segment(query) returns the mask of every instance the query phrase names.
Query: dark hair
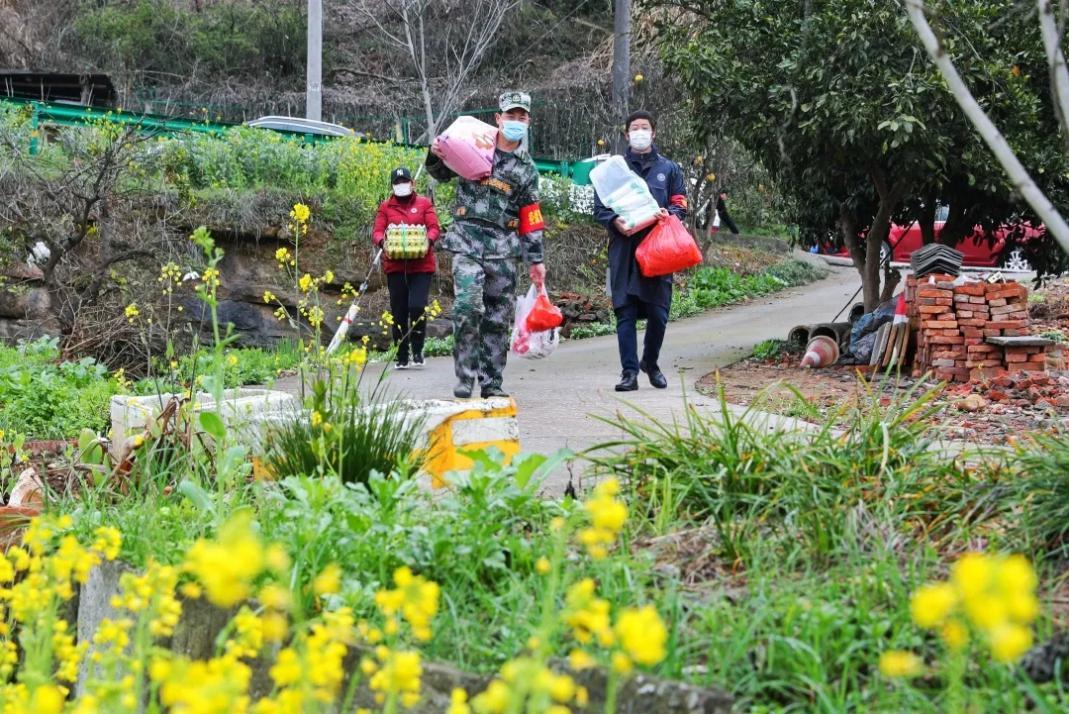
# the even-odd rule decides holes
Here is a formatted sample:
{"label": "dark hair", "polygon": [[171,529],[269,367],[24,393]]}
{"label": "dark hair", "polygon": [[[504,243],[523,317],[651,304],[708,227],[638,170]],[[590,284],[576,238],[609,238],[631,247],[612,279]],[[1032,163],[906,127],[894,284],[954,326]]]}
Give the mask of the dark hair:
{"label": "dark hair", "polygon": [[628,116],[624,125],[624,132],[626,133],[629,129],[632,122],[638,119],[644,119],[648,120],[653,130],[656,130],[656,121],[654,117],[650,112],[643,110],[635,110]]}

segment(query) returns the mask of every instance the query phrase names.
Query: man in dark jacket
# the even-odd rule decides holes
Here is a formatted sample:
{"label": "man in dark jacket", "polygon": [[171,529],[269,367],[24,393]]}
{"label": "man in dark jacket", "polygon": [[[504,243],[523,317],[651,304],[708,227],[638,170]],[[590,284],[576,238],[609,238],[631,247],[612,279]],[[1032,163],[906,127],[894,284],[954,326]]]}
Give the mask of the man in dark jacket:
{"label": "man in dark jacket", "polygon": [[[610,269],[610,282],[622,372],[622,379],[615,387],[616,391],[632,391],[638,388],[638,371],[646,372],[652,385],[657,388],[667,388],[667,380],[661,371],[658,362],[667,324],[672,294],[672,274],[648,278],[642,275],[635,257],[636,248],[653,228],[649,227],[629,232],[614,211],[603,204],[600,197],[595,194],[595,219],[609,230],[608,256]],[[624,129],[630,147],[624,156],[631,170],[644,179],[653,197],[661,207],[661,216],[666,217],[670,213],[684,220],[687,212],[687,200],[683,172],[677,164],[659,154],[653,142],[655,135],[655,118],[647,111],[635,111],[628,118]],[[637,355],[637,320],[647,319],[642,360]]]}

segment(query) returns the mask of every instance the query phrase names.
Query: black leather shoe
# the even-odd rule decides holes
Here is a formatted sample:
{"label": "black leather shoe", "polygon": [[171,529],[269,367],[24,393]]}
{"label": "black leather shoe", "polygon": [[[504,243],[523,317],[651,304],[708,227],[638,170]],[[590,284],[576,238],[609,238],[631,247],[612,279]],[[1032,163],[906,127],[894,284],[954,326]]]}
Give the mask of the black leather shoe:
{"label": "black leather shoe", "polygon": [[668,382],[664,374],[656,366],[649,368],[644,362],[640,364],[640,368],[647,373],[650,383],[654,387],[660,389],[664,389],[668,387]]}
{"label": "black leather shoe", "polygon": [[626,370],[622,375],[620,382],[614,387],[616,392],[634,391],[638,389],[638,383],[637,374]]}
{"label": "black leather shoe", "polygon": [[453,392],[455,397],[461,399],[466,399],[471,397],[473,389],[473,382],[461,380],[454,387]]}
{"label": "black leather shoe", "polygon": [[490,386],[492,387],[483,387],[481,390],[481,397],[485,399],[487,398],[502,397],[508,397],[509,395],[501,389],[503,388]]}

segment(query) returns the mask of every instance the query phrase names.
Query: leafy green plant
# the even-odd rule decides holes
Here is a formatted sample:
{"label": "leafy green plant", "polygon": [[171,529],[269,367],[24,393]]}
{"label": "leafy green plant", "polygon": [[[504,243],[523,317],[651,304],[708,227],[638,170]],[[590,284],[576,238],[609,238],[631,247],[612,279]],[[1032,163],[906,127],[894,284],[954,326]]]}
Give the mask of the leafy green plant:
{"label": "leafy green plant", "polygon": [[[224,385],[229,388],[251,385],[270,385],[281,375],[296,369],[301,360],[300,347],[291,341],[284,341],[268,351],[260,348],[235,348],[226,351],[224,366]],[[214,354],[204,349],[170,360],[158,358],[154,362],[155,371],[159,376],[140,380],[134,384],[132,391],[137,394],[148,395],[168,391],[179,391],[183,388],[187,389],[195,383],[199,377],[208,373],[213,364]]]}
{"label": "leafy green plant", "polygon": [[18,348],[0,347],[0,429],[22,433],[32,439],[59,439],[74,438],[84,427],[102,432],[108,424],[108,406],[111,397],[122,391],[121,383],[111,375],[106,367],[91,358],[84,358],[75,362],[59,361],[59,353],[54,338],[22,343]]}
{"label": "leafy green plant", "polygon": [[590,323],[581,323],[572,325],[568,334],[568,339],[576,340],[596,337],[614,334],[616,327],[614,322],[594,322]]}
{"label": "leafy green plant", "polygon": [[425,340],[424,349],[424,355],[430,357],[436,357],[451,356],[453,352],[454,342],[453,335],[450,334],[443,338],[429,337]]}
{"label": "leafy green plant", "polygon": [[787,344],[785,341],[777,339],[770,339],[762,342],[755,346],[751,355],[757,359],[764,360],[775,359],[785,352]]}
{"label": "leafy green plant", "polygon": [[1049,556],[1064,558],[1069,554],[1069,479],[1065,478],[1069,470],[1069,435],[1062,433],[1047,434],[1037,433],[1030,436],[1017,447],[1013,462],[1022,475],[1012,483],[1016,498],[1021,505],[1021,516],[1014,529],[1020,539]]}
{"label": "leafy green plant", "polygon": [[416,452],[425,417],[404,402],[387,393],[384,380],[380,379],[366,395],[361,394],[360,379],[347,370],[338,381],[328,377],[312,384],[309,418],[283,417],[282,422],[269,430],[266,443],[268,468],[279,478],[302,475],[311,476],[338,475],[345,483],[366,483],[373,472],[391,474],[398,470],[405,472],[416,470],[426,455]]}

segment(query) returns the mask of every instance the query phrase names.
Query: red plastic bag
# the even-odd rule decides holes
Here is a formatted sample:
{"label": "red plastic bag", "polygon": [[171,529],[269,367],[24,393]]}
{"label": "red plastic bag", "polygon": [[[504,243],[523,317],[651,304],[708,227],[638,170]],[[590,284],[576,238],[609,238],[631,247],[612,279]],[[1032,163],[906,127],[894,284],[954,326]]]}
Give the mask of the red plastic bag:
{"label": "red plastic bag", "polygon": [[532,284],[526,295],[517,298],[516,319],[512,334],[512,351],[516,354],[527,359],[541,359],[551,354],[556,348],[559,343],[560,337],[559,330],[555,328],[541,331],[532,331],[527,326],[527,317],[534,307],[539,297],[539,291]]}
{"label": "red plastic bag", "polygon": [[636,258],[642,273],[645,277],[666,275],[695,266],[702,262],[701,252],[694,239],[683,223],[673,214],[667,218],[660,220],[636,249]]}
{"label": "red plastic bag", "polygon": [[527,315],[525,322],[527,329],[532,332],[541,332],[559,327],[563,322],[563,314],[550,300],[543,285],[539,290],[535,303]]}

